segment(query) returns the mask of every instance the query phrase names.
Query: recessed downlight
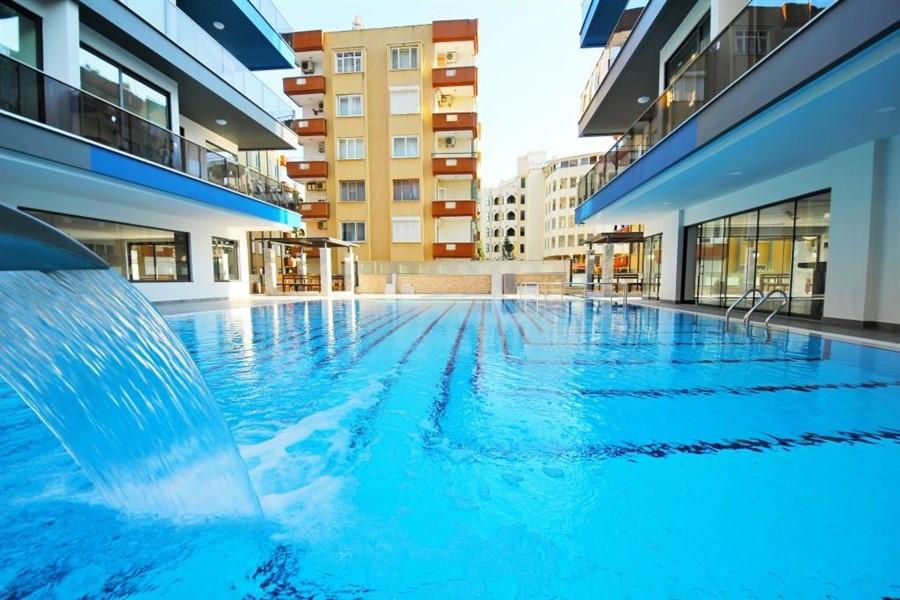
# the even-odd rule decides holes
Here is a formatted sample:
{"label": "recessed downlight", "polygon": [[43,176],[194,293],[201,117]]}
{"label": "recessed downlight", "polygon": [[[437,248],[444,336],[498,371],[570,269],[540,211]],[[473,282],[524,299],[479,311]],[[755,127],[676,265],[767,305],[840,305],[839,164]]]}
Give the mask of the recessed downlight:
{"label": "recessed downlight", "polygon": [[217,125],[223,126],[227,125],[227,120],[223,118],[217,118],[215,121]]}
{"label": "recessed downlight", "polygon": [[650,97],[645,95],[646,96],[641,96],[637,98],[637,102],[640,104],[647,104],[651,99]]}
{"label": "recessed downlight", "polygon": [[894,105],[889,105],[887,106],[883,106],[877,109],[876,110],[875,112],[879,114],[883,114],[895,111],[898,107]]}
{"label": "recessed downlight", "polygon": [[736,170],[730,172],[729,175],[734,176],[738,176],[743,174],[743,171]]}
{"label": "recessed downlight", "polygon": [[225,29],[225,24],[219,21],[213,21],[212,24],[215,29],[220,30],[220,31]]}

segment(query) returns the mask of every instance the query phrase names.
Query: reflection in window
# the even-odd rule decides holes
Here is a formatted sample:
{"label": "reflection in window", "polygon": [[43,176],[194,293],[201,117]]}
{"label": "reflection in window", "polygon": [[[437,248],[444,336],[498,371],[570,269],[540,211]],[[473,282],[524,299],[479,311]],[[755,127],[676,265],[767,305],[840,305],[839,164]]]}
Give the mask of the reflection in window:
{"label": "reflection in window", "polygon": [[190,281],[190,268],[188,234],[152,228],[66,215],[37,210],[25,209],[31,214],[73,237],[91,250],[127,279],[137,282],[160,281]]}
{"label": "reflection in window", "polygon": [[212,241],[214,281],[219,282],[235,281],[239,280],[238,263],[238,241],[214,237],[213,236]]}
{"label": "reflection in window", "polygon": [[0,54],[4,54],[35,68],[41,68],[41,43],[40,38],[41,32],[40,19],[4,1],[0,0]]}

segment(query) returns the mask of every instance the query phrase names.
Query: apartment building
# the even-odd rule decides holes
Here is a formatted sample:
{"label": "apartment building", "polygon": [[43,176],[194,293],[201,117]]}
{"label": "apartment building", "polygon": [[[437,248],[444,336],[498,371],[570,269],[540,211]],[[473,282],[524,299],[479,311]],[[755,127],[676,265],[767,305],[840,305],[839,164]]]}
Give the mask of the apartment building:
{"label": "apartment building", "polygon": [[281,36],[288,26],[268,0],[251,3],[233,0],[212,3],[183,0],[0,0],[0,201],[38,217],[81,241],[154,301],[229,297],[249,294],[254,278],[248,262],[247,233],[252,230],[290,231],[304,225],[297,210],[300,194],[281,166],[280,152],[299,149],[297,136],[288,126],[296,111],[289,100],[260,83],[253,70],[293,67],[295,54]]}
{"label": "apartment building", "polygon": [[517,176],[502,181],[496,187],[482,189],[481,228],[484,258],[488,260],[541,260],[541,211],[544,187],[543,168],[547,153],[535,150],[517,158]]}
{"label": "apartment building", "polygon": [[555,259],[570,259],[574,263],[583,265],[586,251],[586,240],[600,231],[600,226],[579,224],[575,220],[575,209],[578,203],[578,180],[599,159],[596,153],[559,158],[548,161],[543,168],[543,177],[545,189],[543,207],[543,258],[548,260]]}
{"label": "apartment building", "polygon": [[900,3],[860,0],[785,2],[698,0],[689,2],[588,0],[581,31],[582,46],[604,48],[585,90],[580,135],[618,135],[616,143],[581,180],[577,222],[644,222],[646,238],[656,237],[659,296],[665,301],[746,308],[772,293],[767,309],[775,309],[786,299],[782,314],[860,326],[895,328],[900,324],[899,236],[894,235],[900,212]]}
{"label": "apartment building", "polygon": [[478,20],[455,20],[408,26],[327,32],[307,31],[293,33],[290,39],[299,70],[283,82],[284,90],[303,111],[293,125],[303,150],[303,159],[287,162],[288,175],[305,186],[305,200],[299,211],[309,223],[308,234],[334,237],[357,244],[360,261],[429,261],[435,259],[472,259],[476,257],[478,178],[477,66]]}

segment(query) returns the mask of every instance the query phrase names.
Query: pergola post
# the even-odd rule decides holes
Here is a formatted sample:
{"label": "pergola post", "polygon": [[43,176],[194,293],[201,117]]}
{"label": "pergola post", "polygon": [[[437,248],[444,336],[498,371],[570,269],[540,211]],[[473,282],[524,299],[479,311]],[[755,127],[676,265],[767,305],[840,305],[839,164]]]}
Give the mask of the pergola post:
{"label": "pergola post", "polygon": [[605,285],[604,286],[602,297],[611,297],[613,294],[612,286],[607,284],[613,283],[614,277],[614,253],[615,245],[612,243],[606,243],[603,245],[604,251],[602,279]]}
{"label": "pergola post", "polygon": [[266,243],[264,250],[264,275],[263,286],[265,295],[271,295],[277,293],[277,277],[276,254],[272,243]]}
{"label": "pergola post", "polygon": [[355,280],[355,272],[356,264],[355,264],[353,248],[350,247],[345,255],[343,269],[343,274],[344,290],[353,293],[355,292],[355,288],[354,284]]}
{"label": "pergola post", "polygon": [[327,296],[330,296],[332,292],[332,274],[331,251],[326,242],[320,249],[319,257],[320,261],[320,281],[321,293]]}

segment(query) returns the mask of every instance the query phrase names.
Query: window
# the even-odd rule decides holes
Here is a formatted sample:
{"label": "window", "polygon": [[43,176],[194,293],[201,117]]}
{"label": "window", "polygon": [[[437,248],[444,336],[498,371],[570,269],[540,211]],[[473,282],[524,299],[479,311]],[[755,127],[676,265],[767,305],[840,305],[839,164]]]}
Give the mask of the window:
{"label": "window", "polygon": [[362,221],[353,221],[349,222],[341,222],[341,238],[343,241],[354,242],[366,242],[366,223]]}
{"label": "window", "polygon": [[516,216],[515,212],[513,211],[509,211],[506,215],[506,220],[515,220]]}
{"label": "window", "polygon": [[521,236],[525,236],[525,227],[520,227],[520,231],[519,235]]}
{"label": "window", "polygon": [[213,269],[214,281],[221,282],[235,281],[239,280],[238,263],[238,241],[214,237],[212,239],[213,263]]}
{"label": "window", "polygon": [[760,57],[768,54],[769,42],[769,38],[768,31],[762,30],[735,30],[735,54],[758,56]]}
{"label": "window", "polygon": [[526,179],[523,177],[521,177],[520,180],[520,187],[521,189],[525,189],[526,187]]}
{"label": "window", "polygon": [[108,263],[112,269],[128,279],[137,282],[182,282],[191,281],[189,251],[189,237],[187,233],[133,225],[35,210],[26,209],[30,214],[71,235]]}
{"label": "window", "polygon": [[418,69],[418,47],[395,47],[390,49],[391,55],[391,70]]}
{"label": "window", "polygon": [[391,221],[392,223],[392,241],[395,243],[421,243],[421,234],[420,219],[417,217],[393,217]]}
{"label": "window", "polygon": [[403,87],[390,87],[390,113],[395,115],[400,114],[415,114],[420,113],[420,95],[418,86],[407,86]]}
{"label": "window", "polygon": [[493,203],[495,206],[500,204],[500,199],[499,197],[495,197],[493,201]]}
{"label": "window", "polygon": [[710,39],[710,14],[708,11],[702,18],[698,24],[686,37],[682,43],[673,53],[664,65],[665,87],[667,87],[683,72],[708,44]]}
{"label": "window", "polygon": [[353,95],[337,95],[337,116],[345,117],[354,116],[362,116],[363,112],[362,95],[357,94]]}
{"label": "window", "polygon": [[335,57],[335,69],[336,73],[353,73],[362,72],[362,50],[349,51],[336,52]]}
{"label": "window", "polygon": [[520,218],[521,220],[525,220],[526,216],[526,214],[524,210],[521,210],[520,213]]}
{"label": "window", "polygon": [[506,198],[506,203],[509,204],[515,204],[516,202],[516,197],[513,195],[511,195]]}
{"label": "window", "polygon": [[520,249],[520,253],[525,253],[525,246],[524,244],[520,244],[519,251]]}
{"label": "window", "polygon": [[419,156],[419,140],[418,136],[396,136],[392,138],[392,158],[409,158]]}
{"label": "window", "polygon": [[338,159],[343,160],[355,160],[364,159],[364,142],[363,138],[338,138]]}
{"label": "window", "polygon": [[515,235],[515,229],[511,227],[506,230],[506,237],[514,237]]}
{"label": "window", "polygon": [[419,201],[419,179],[402,179],[393,181],[393,199],[396,201]]}
{"label": "window", "polygon": [[570,187],[574,188],[577,187],[578,182],[578,178],[576,177],[570,177]]}
{"label": "window", "polygon": [[153,86],[87,47],[81,46],[79,55],[81,86],[84,90],[164,128],[170,128],[169,97],[167,93]]}
{"label": "window", "polygon": [[41,19],[16,6],[0,1],[0,54],[9,56],[37,69],[42,68],[41,51],[42,47],[41,34]]}
{"label": "window", "polygon": [[526,197],[523,193],[520,197],[520,204],[526,204]]}
{"label": "window", "polygon": [[365,201],[366,197],[365,192],[365,181],[361,180],[347,180],[339,182],[339,197],[340,201],[353,202],[360,202]]}

